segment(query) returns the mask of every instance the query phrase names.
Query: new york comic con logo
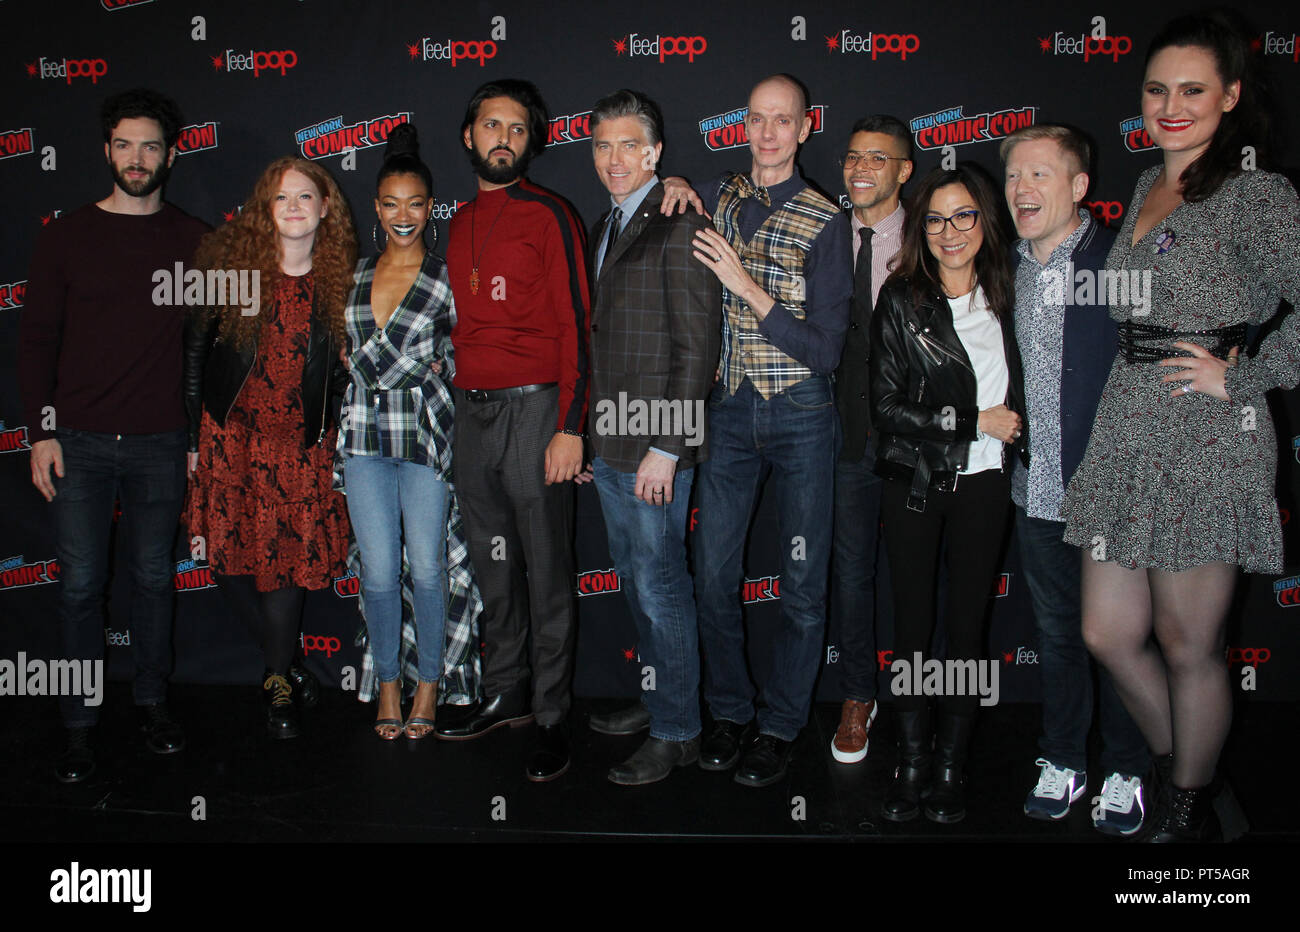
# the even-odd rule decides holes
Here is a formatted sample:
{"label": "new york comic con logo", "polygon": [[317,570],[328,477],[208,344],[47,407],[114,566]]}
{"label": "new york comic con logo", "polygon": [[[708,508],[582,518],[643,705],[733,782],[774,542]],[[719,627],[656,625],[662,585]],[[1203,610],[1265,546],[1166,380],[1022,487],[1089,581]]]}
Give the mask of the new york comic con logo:
{"label": "new york comic con logo", "polygon": [[575,574],[575,592],[578,597],[583,597],[621,591],[621,579],[614,567],[603,570],[597,570],[581,571]]}
{"label": "new york comic con logo", "polygon": [[620,57],[626,55],[630,58],[642,56],[656,58],[662,64],[670,57],[685,57],[688,63],[693,63],[696,56],[705,54],[708,47],[707,39],[701,35],[689,36],[665,36],[657,35],[649,36],[638,33],[630,33],[620,38],[611,40],[614,52]]}
{"label": "new york comic con logo", "polygon": [[108,67],[106,60],[102,58],[49,58],[42,56],[35,62],[27,63],[25,67],[28,77],[37,77],[43,80],[51,78],[62,79],[70,85],[74,78],[89,78],[92,84],[97,84],[98,80],[107,73]]}
{"label": "new york comic con logo", "polygon": [[896,34],[869,32],[864,36],[855,33],[847,27],[834,34],[825,37],[826,46],[828,53],[850,54],[855,53],[862,54],[869,53],[873,61],[884,55],[895,55],[905,62],[908,55],[916,52],[919,48],[919,37],[914,34]]}
{"label": "new york comic con logo", "polygon": [[[746,122],[749,108],[743,107],[731,111],[701,119],[699,123],[699,130],[708,148],[713,151],[719,151],[749,146]],[[812,134],[820,133],[823,129],[825,105],[812,105],[807,112],[812,121]]]}
{"label": "new york comic con logo", "polygon": [[33,153],[34,149],[33,132],[31,127],[21,129],[0,131],[0,160]]}
{"label": "new york comic con logo", "polygon": [[314,160],[340,154],[351,149],[360,149],[383,145],[392,129],[399,124],[408,123],[411,118],[411,112],[400,112],[344,125],[342,117],[338,116],[299,130],[295,133],[295,141],[303,158]]}
{"label": "new york comic con logo", "polygon": [[24,303],[27,280],[23,280],[0,285],[0,309],[8,309],[22,307]]}
{"label": "new york comic con logo", "polygon": [[592,111],[588,110],[574,114],[558,116],[551,119],[548,132],[547,146],[561,145],[572,142],[590,140],[591,136],[590,119]]}
{"label": "new york comic con logo", "polygon": [[1292,576],[1273,581],[1273,589],[1278,606],[1286,608],[1300,606],[1300,576]]}
{"label": "new york comic con logo", "polygon": [[59,581],[60,567],[57,559],[26,563],[22,554],[5,559],[0,559],[0,590],[13,589],[53,583]]}
{"label": "new york comic con logo", "polygon": [[1143,117],[1141,115],[1120,120],[1119,128],[1125,147],[1130,152],[1139,152],[1157,148],[1144,127]]}
{"label": "new york comic con logo", "polygon": [[6,429],[5,421],[0,420],[0,454],[25,451],[31,449],[28,436],[28,426],[20,426]]}
{"label": "new york comic con logo", "polygon": [[193,591],[217,587],[211,568],[206,561],[200,562],[193,559],[188,559],[177,562],[175,570],[174,581],[174,587],[177,592],[188,591]]}
{"label": "new york comic con logo", "polygon": [[203,150],[214,149],[218,147],[217,125],[215,121],[201,124],[192,124],[181,128],[177,143],[177,154],[187,154]]}
{"label": "new york comic con logo", "polygon": [[1036,107],[1012,108],[966,116],[963,107],[959,106],[912,118],[909,124],[918,148],[925,150],[983,142],[1004,138],[1021,129],[1034,124]]}
{"label": "new york comic con logo", "polygon": [[106,10],[112,12],[131,7],[140,6],[154,1],[152,0],[100,0],[101,7]]}

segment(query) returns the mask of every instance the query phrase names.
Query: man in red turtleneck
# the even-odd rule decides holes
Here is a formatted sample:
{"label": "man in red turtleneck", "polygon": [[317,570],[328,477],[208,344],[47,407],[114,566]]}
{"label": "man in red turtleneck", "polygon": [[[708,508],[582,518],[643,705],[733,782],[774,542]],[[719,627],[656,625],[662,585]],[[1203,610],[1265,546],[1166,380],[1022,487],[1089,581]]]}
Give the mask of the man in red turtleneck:
{"label": "man in red turtleneck", "polygon": [[538,90],[526,81],[508,79],[485,83],[472,97],[462,126],[463,141],[478,177],[478,194],[451,222],[447,261],[458,315],[452,338],[456,356],[454,475],[471,556],[485,606],[481,635],[484,642],[483,702],[455,720],[438,724],[437,734],[445,740],[469,740],[504,725],[524,725],[536,715],[540,744],[527,767],[528,779],[541,783],[561,776],[569,767],[569,745],[564,723],[569,709],[574,625],[572,536],[573,502],[570,481],[581,471],[588,386],[588,297],[581,226],[568,202],[522,178],[528,161],[544,148],[548,123]]}

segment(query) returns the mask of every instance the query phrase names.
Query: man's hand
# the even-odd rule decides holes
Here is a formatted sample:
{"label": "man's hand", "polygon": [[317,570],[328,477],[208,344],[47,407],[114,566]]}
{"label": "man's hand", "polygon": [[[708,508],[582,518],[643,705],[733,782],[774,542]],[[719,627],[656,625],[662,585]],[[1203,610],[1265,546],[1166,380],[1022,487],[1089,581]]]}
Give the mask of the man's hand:
{"label": "man's hand", "polygon": [[659,506],[673,502],[673,486],[676,462],[651,450],[646,453],[637,470],[634,496],[650,505]]}
{"label": "man's hand", "polygon": [[580,472],[582,465],[583,443],[580,437],[562,433],[557,431],[546,447],[544,463],[546,485],[572,480]]}
{"label": "man's hand", "polygon": [[674,213],[685,213],[688,205],[694,208],[699,215],[709,217],[704,209],[702,200],[685,179],[677,176],[661,179],[665,189],[664,196],[661,206],[661,213],[666,216],[670,216]]}
{"label": "man's hand", "polygon": [[583,470],[573,477],[573,482],[579,485],[589,483],[594,481],[594,469],[593,464],[588,463],[584,466]]}
{"label": "man's hand", "polygon": [[32,445],[31,456],[31,467],[32,481],[47,501],[52,501],[56,494],[53,482],[49,474],[49,470],[52,464],[56,476],[63,479],[65,472],[61,444],[56,438],[39,441]]}
{"label": "man's hand", "polygon": [[758,320],[763,321],[775,303],[774,299],[759,287],[745,270],[738,255],[722,235],[711,228],[696,231],[694,242],[694,257],[714,272],[721,284],[748,304]]}

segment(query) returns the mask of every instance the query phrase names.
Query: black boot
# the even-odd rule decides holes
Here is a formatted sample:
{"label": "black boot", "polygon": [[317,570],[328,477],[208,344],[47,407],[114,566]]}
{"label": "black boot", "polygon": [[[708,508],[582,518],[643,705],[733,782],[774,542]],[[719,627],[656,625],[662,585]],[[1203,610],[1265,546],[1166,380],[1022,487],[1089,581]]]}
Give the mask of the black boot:
{"label": "black boot", "polygon": [[1150,843],[1204,842],[1218,840],[1218,823],[1211,808],[1215,793],[1213,786],[1193,788],[1182,788],[1170,783],[1166,788],[1166,792],[1151,834],[1146,840]]}
{"label": "black boot", "polygon": [[912,709],[896,712],[895,717],[898,733],[899,763],[892,782],[886,793],[881,813],[885,819],[896,822],[905,822],[916,818],[919,812],[919,803],[930,776],[932,757],[931,749],[932,737],[930,712],[927,705],[919,709]]}
{"label": "black boot", "polygon": [[936,765],[934,777],[925,805],[925,815],[933,821],[948,824],[960,822],[966,815],[964,793],[964,771],[974,716],[960,713],[941,705],[936,736]]}
{"label": "black boot", "polygon": [[1163,820],[1168,806],[1172,783],[1173,752],[1152,757],[1152,765],[1148,782],[1149,790],[1146,795],[1148,809],[1143,826],[1136,839],[1139,842],[1150,842],[1156,830],[1156,826]]}
{"label": "black boot", "polygon": [[294,690],[296,703],[304,710],[311,710],[317,706],[321,689],[319,681],[313,673],[303,665],[302,660],[296,660],[290,664],[287,675]]}
{"label": "black boot", "polygon": [[268,732],[275,738],[286,739],[296,737],[300,735],[298,709],[294,700],[292,683],[287,676],[268,670],[264,672],[263,695],[266,711]]}

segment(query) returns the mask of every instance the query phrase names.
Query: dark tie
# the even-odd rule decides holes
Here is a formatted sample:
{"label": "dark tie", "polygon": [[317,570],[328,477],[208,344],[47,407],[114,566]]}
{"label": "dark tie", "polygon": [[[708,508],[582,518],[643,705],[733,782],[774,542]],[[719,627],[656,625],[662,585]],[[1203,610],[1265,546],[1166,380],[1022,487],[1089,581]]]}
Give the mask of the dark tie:
{"label": "dark tie", "polygon": [[860,230],[860,242],[855,265],[853,307],[852,319],[855,325],[864,328],[868,327],[871,318],[873,305],[872,292],[872,252],[871,239],[875,231],[869,227],[865,227]]}
{"label": "dark tie", "polygon": [[770,196],[766,187],[756,186],[747,176],[739,175],[737,185],[737,193],[740,198],[752,197],[767,207],[771,206]]}
{"label": "dark tie", "polygon": [[607,226],[607,232],[605,244],[605,248],[600,271],[603,275],[603,269],[608,262],[612,253],[614,245],[618,238],[622,214],[620,208],[615,208],[610,215]]}

